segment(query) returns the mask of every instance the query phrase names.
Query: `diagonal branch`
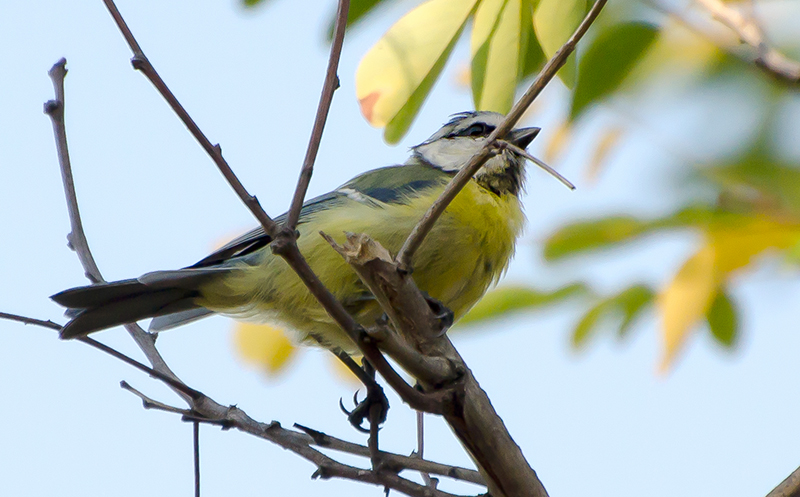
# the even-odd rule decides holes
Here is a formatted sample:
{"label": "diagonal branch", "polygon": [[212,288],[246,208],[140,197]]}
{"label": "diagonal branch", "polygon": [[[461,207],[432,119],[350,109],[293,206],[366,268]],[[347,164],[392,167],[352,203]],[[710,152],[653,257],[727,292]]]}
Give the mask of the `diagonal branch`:
{"label": "diagonal branch", "polygon": [[500,125],[490,134],[484,145],[467,163],[450,182],[440,196],[431,206],[409,235],[397,256],[400,267],[406,270],[411,270],[413,256],[438,219],[447,207],[480,168],[491,156],[493,148],[498,140],[503,138],[516,124],[525,112],[566,61],[567,57],[574,51],[577,44],[600,13],[607,0],[596,0],[594,4],[569,40],[554,54],[525,93],[516,103]]}
{"label": "diagonal branch", "polygon": [[338,5],[330,54],[324,83],[311,136],[292,202],[287,215],[286,226],[292,230],[296,228],[309,183],[313,172],[313,168],[319,148],[325,124],[335,90],[339,88],[339,79],[337,73],[347,22],[350,0],[341,0]]}
{"label": "diagonal branch", "polygon": [[212,145],[210,141],[180,103],[157,72],[144,53],[112,0],[103,0],[107,8],[133,53],[132,64],[134,68],[142,72],[155,87],[217,166],[225,178],[240,198],[264,228],[268,234],[272,235],[277,232],[278,226],[266,213],[255,196],[251,196],[223,157],[219,145]]}
{"label": "diagonal branch", "polygon": [[[76,253],[83,267],[87,278],[94,283],[104,281],[92,255],[83,229],[75,191],[67,142],[64,115],[65,102],[64,81],[67,73],[66,60],[62,58],[50,69],[49,74],[54,86],[56,98],[47,102],[44,107],[44,111],[52,120],[56,142],[58,158],[62,176],[69,217],[72,230],[68,236],[69,245]],[[126,328],[155,370],[160,374],[166,375],[179,384],[183,384],[169,368],[155,347],[153,336],[145,332],[142,328],[135,324],[127,324]],[[181,389],[172,388],[187,401],[191,396]]]}
{"label": "diagonal branch", "polygon": [[695,0],[701,6],[714,18],[734,32],[743,43],[748,45],[756,51],[755,64],[777,79],[795,85],[800,84],[800,63],[790,59],[773,47],[769,45],[761,28],[751,16],[746,16],[732,5],[726,4],[719,0]]}

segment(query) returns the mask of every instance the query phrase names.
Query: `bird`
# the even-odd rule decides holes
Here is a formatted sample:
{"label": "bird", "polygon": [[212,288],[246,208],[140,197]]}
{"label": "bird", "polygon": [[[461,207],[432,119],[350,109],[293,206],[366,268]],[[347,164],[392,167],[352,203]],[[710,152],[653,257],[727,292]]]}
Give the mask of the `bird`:
{"label": "bird", "polygon": [[[216,313],[243,320],[276,324],[293,335],[297,341],[355,353],[358,347],[325,311],[286,262],[270,250],[271,237],[260,227],[237,238],[191,266],[176,270],[154,271],[133,279],[99,283],[69,289],[53,295],[50,299],[67,308],[68,323],[60,330],[60,338],[69,339],[152,317],[150,332],[161,332]],[[360,325],[370,326],[383,316],[380,306],[353,270],[319,233],[344,236],[344,232],[365,233],[396,255],[409,233],[454,176],[483,145],[505,116],[484,110],[457,113],[432,136],[412,149],[406,163],[374,169],[359,175],[333,191],[304,202],[297,227],[297,246],[315,273]],[[511,130],[503,140],[515,146],[498,148],[449,205],[416,252],[413,263],[413,278],[420,289],[449,309],[457,322],[506,271],[525,220],[520,198],[524,183],[527,155],[524,151],[540,131],[538,127],[528,127]],[[286,214],[275,219],[279,224],[285,221]]]}

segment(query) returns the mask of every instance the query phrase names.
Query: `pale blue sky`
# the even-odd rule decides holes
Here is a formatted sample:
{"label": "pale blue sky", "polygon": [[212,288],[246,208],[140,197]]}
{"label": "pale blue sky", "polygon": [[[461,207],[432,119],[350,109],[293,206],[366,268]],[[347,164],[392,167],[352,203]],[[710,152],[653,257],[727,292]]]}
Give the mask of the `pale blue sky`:
{"label": "pale blue sky", "polygon": [[[625,344],[601,335],[580,355],[570,349],[568,336],[581,308],[572,303],[541,313],[508,317],[489,331],[458,336],[457,345],[551,495],[680,496],[762,496],[800,464],[797,418],[800,411],[799,337],[792,319],[798,303],[798,273],[768,261],[757,274],[738,279],[733,294],[743,305],[741,347],[733,354],[725,353],[704,334],[696,336],[670,376],[654,374],[660,353],[656,318],[648,315]],[[87,236],[106,279],[119,279],[194,263],[219,242],[255,224],[209,160],[143,76],[130,69],[130,54],[101,2],[8,2],[0,11],[0,234],[0,310],[63,322],[62,310],[46,297],[85,282],[77,259],[66,247],[67,219],[50,124],[41,106],[53,94],[47,71],[60,56],[68,58],[67,124],[78,194]],[[334,2],[275,0],[267,7],[245,14],[233,0],[120,2],[119,7],[151,60],[211,140],[220,143],[229,162],[271,215],[287,207],[308,138],[328,54],[322,36]],[[63,343],[50,331],[0,321],[0,495],[191,495],[191,427],[173,415],[143,410],[138,399],[117,387],[120,379],[161,400],[179,403],[165,388],[129,367],[79,343]],[[729,137],[745,136],[756,113],[758,101],[729,102],[730,114],[704,117],[702,94],[665,114],[657,141],[647,141],[647,127],[633,131],[594,185],[584,181],[588,137],[555,166],[579,184],[573,194],[540,171],[530,171],[526,210],[531,223],[507,278],[548,287],[581,275],[606,291],[635,279],[657,284],[665,282],[694,248],[692,235],[656,239],[627,248],[620,257],[593,264],[543,267],[538,242],[563,220],[631,207],[642,213],[661,213],[680,201],[670,159],[653,143],[690,141],[693,128],[721,125]],[[298,422],[353,441],[363,441],[338,411],[338,399],[350,397],[353,389],[332,375],[326,352],[308,350],[276,381],[240,363],[233,346],[228,319],[214,318],[161,335],[158,346],[180,378],[222,403],[237,404],[260,421]],[[352,79],[359,58],[412,2],[400,2],[348,37],[340,70],[342,86],[336,96],[308,196],[326,192],[364,170],[405,160],[408,147],[428,137],[452,113],[471,108],[469,94],[452,82],[467,53],[462,46],[406,140],[392,148],[358,114]],[[204,425],[201,435],[203,496],[324,495],[379,496],[382,489],[342,481],[311,481],[312,465],[262,440]],[[381,441],[386,449],[409,453],[413,448],[413,415],[395,398]],[[444,463],[470,464],[442,422],[430,420],[427,455]],[[544,128],[540,141],[546,141],[565,93],[557,85],[546,92],[535,123]],[[138,357],[127,335],[120,328],[97,335],[100,340]],[[594,126],[610,124],[632,109],[602,114]]]}

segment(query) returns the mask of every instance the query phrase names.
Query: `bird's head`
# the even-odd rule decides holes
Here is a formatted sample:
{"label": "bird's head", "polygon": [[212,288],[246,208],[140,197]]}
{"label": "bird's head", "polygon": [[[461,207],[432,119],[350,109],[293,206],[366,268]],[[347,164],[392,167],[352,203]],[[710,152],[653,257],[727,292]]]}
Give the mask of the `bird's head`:
{"label": "bird's head", "polygon": [[[457,114],[437,132],[424,142],[412,148],[413,153],[412,160],[422,161],[432,166],[448,172],[458,172],[467,162],[485,143],[488,136],[503,120],[504,116],[498,113],[481,111],[483,112],[466,112]],[[510,148],[502,148],[484,164],[474,177],[479,184],[498,195],[509,193],[517,196],[522,187],[524,178],[524,166],[526,158]],[[540,128],[519,128],[509,132],[503,140],[524,150],[539,132]]]}

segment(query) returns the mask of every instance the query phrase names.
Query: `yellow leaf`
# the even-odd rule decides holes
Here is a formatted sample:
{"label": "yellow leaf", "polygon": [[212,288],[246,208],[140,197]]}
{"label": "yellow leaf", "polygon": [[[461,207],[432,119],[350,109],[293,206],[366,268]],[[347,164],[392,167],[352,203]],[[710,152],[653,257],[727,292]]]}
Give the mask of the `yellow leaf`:
{"label": "yellow leaf", "polygon": [[522,44],[522,0],[483,0],[475,13],[471,39],[472,69],[472,88],[476,109],[506,113],[510,110],[513,103],[521,66],[520,59],[520,52]]}
{"label": "yellow leaf", "polygon": [[362,113],[370,124],[377,127],[387,127],[386,140],[399,139],[408,127],[443,66],[476,5],[479,0],[429,0],[411,11],[394,24],[363,58],[358,67],[355,78],[356,94]]}
{"label": "yellow leaf", "polygon": [[608,155],[616,146],[623,134],[623,127],[613,125],[608,127],[603,131],[592,156],[586,171],[586,179],[587,183],[593,183],[597,178],[606,162]]}
{"label": "yellow leaf", "polygon": [[[587,5],[586,0],[539,0],[533,16],[533,22],[535,33],[546,56],[550,58],[560,49],[573,33],[584,17]],[[567,87],[572,88],[575,84],[577,69],[575,54],[571,54],[566,63],[558,72],[558,76]]]}
{"label": "yellow leaf", "polygon": [[236,345],[241,355],[247,362],[259,365],[271,376],[284,369],[296,352],[296,348],[281,329],[269,325],[265,325],[237,322],[234,335]]}
{"label": "yellow leaf", "polygon": [[661,313],[664,353],[660,367],[661,372],[667,371],[686,341],[690,333],[705,315],[718,290],[718,279],[715,264],[715,248],[707,243],[685,263],[668,286],[663,290],[658,299],[658,308]]}
{"label": "yellow leaf", "polygon": [[709,227],[708,236],[715,249],[717,270],[725,277],[731,272],[749,265],[754,257],[769,249],[784,250],[794,245],[800,238],[800,224],[781,222],[765,216],[736,217],[735,223],[726,223],[722,222]]}
{"label": "yellow leaf", "polygon": [[544,161],[550,164],[556,162],[571,139],[572,128],[569,122],[564,121],[555,128],[555,132],[551,135],[545,146],[544,157]]}

